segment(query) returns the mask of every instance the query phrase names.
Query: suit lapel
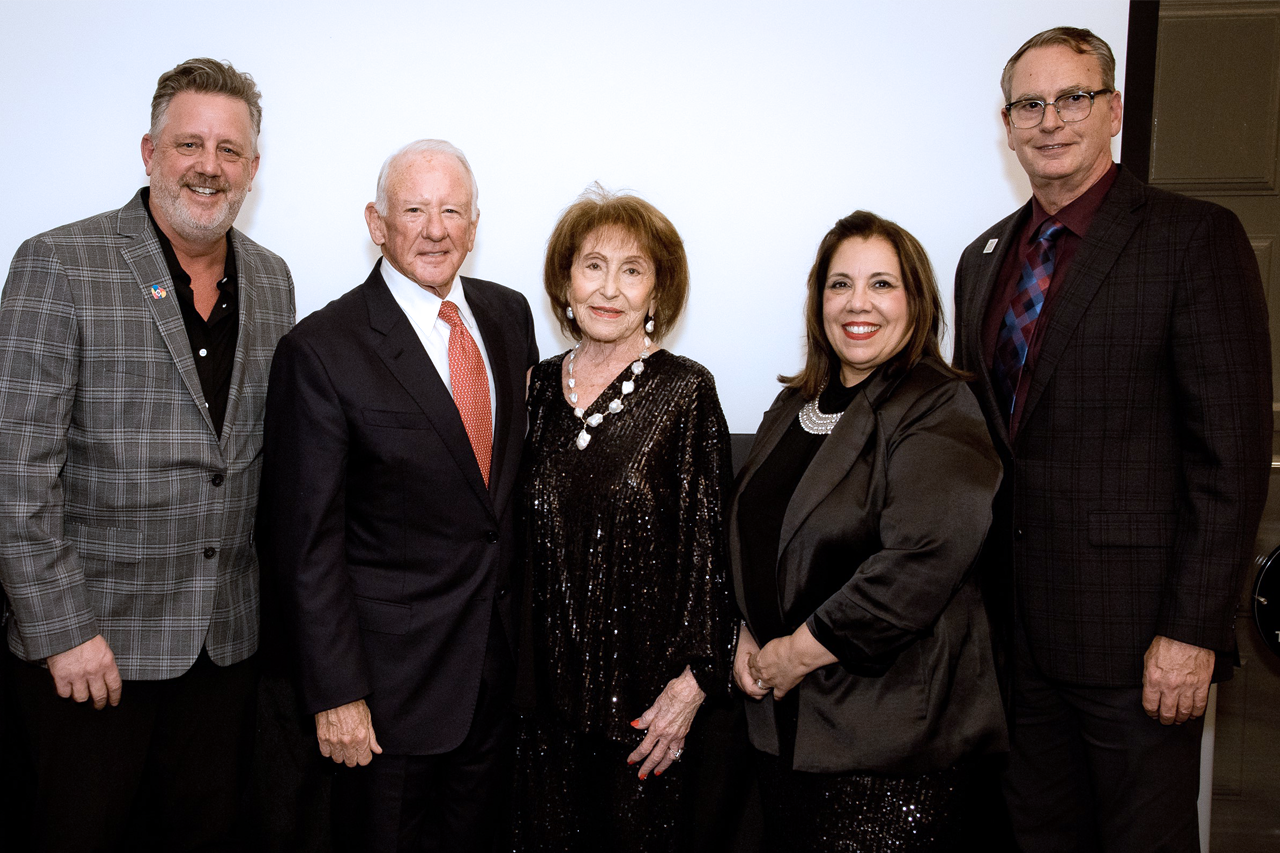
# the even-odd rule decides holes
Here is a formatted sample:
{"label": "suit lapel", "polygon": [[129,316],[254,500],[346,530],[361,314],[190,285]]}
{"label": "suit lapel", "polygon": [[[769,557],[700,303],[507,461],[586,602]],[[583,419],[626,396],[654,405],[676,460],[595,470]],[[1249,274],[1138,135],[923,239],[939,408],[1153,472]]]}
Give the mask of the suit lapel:
{"label": "suit lapel", "polygon": [[240,233],[232,230],[232,249],[236,254],[237,276],[238,324],[237,340],[230,386],[220,442],[224,450],[229,447],[237,422],[238,409],[242,398],[244,375],[249,347],[256,331],[253,320],[258,314],[254,307],[257,295],[255,286],[257,269],[256,261],[244,250]]}
{"label": "suit lapel", "polygon": [[[739,473],[734,491],[735,496],[729,513],[729,544],[731,560],[735,566],[741,566],[740,539],[738,528],[738,498],[764,461],[774,449],[787,430],[805,401],[800,393],[792,391],[782,396],[765,412],[747,457]],[[733,571],[733,580],[736,599],[745,612],[745,593],[740,571]]]}
{"label": "suit lapel", "polygon": [[966,290],[966,316],[972,318],[966,346],[965,363],[975,375],[975,381],[970,384],[976,395],[989,423],[995,425],[995,432],[1007,449],[1009,440],[1005,416],[987,369],[983,341],[983,333],[993,292],[997,286],[999,276],[1008,252],[1020,250],[1016,245],[1018,233],[1030,207],[1029,203],[1007,218],[990,232],[997,242],[992,252],[978,254],[973,270],[966,273],[966,277],[974,284]]}
{"label": "suit lapel", "polygon": [[1086,312],[1141,220],[1138,209],[1143,201],[1142,184],[1122,169],[1085,235],[1054,300],[1044,331],[1044,338],[1035,363],[1020,423],[1024,423],[1029,419]]}
{"label": "suit lapel", "polygon": [[178,298],[165,262],[162,249],[142,202],[140,193],[119,213],[119,234],[131,240],[122,248],[122,256],[135,275],[144,300],[150,308],[160,333],[189,392],[196,403],[212,434],[217,435],[206,405],[185,327]]}
{"label": "suit lapel", "polygon": [[507,476],[506,453],[511,431],[513,398],[515,391],[510,375],[512,366],[505,328],[500,310],[492,301],[488,292],[465,277],[463,283],[466,290],[466,299],[475,318],[490,364],[495,392],[495,418],[489,487],[497,514],[501,515],[511,494],[514,477]]}
{"label": "suit lapel", "polygon": [[375,349],[395,379],[401,384],[431,422],[436,432],[458,466],[464,478],[485,506],[492,509],[492,503],[456,405],[412,325],[388,288],[380,273],[381,259],[362,287],[369,312],[371,329],[382,337]]}
{"label": "suit lapel", "polygon": [[738,490],[740,492],[762,463],[774,449],[790,425],[805,401],[800,393],[792,393],[766,412],[741,471]]}
{"label": "suit lapel", "polygon": [[896,383],[883,369],[871,378],[846,409],[842,416],[805,471],[787,507],[781,531],[778,554],[779,559],[799,528],[808,517],[844,479],[862,454],[867,441],[876,423],[875,402],[884,398]]}

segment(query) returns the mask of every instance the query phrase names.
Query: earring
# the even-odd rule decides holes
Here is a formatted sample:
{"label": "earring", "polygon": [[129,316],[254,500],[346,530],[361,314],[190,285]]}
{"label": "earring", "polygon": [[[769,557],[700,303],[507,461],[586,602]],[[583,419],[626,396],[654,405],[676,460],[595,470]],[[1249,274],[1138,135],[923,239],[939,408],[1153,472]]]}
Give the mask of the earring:
{"label": "earring", "polygon": [[566,315],[567,319],[572,320],[574,319],[574,314],[573,310],[571,306],[567,306],[565,310]]}
{"label": "earring", "polygon": [[654,317],[650,314],[646,317],[646,322],[644,326],[646,333],[652,334],[655,329]]}

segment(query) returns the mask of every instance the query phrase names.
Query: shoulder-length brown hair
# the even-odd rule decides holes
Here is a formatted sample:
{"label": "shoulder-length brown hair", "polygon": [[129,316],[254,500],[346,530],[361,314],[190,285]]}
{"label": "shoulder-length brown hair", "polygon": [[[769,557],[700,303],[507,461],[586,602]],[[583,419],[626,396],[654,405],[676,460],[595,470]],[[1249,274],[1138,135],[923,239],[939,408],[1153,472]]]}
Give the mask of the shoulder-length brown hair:
{"label": "shoulder-length brown hair", "polygon": [[840,360],[826,334],[823,319],[823,296],[832,259],[841,244],[848,239],[881,237],[889,242],[898,256],[907,301],[909,330],[902,349],[886,363],[908,368],[925,355],[932,356],[941,362],[940,339],[944,326],[942,304],[932,266],[924,249],[916,238],[897,224],[866,211],[859,210],[839,220],[822,240],[808,278],[806,308],[806,358],[804,368],[797,375],[777,377],[781,383],[800,390],[805,397],[817,397]]}
{"label": "shoulder-length brown hair", "polygon": [[634,239],[653,262],[655,270],[654,297],[654,339],[661,339],[674,327],[685,305],[689,286],[689,269],[683,242],[673,224],[650,203],[635,196],[609,192],[596,182],[562,213],[548,242],[544,268],[544,286],[563,334],[575,340],[582,340],[582,332],[577,322],[567,317],[572,264],[586,239],[594,231],[601,228],[617,228]]}

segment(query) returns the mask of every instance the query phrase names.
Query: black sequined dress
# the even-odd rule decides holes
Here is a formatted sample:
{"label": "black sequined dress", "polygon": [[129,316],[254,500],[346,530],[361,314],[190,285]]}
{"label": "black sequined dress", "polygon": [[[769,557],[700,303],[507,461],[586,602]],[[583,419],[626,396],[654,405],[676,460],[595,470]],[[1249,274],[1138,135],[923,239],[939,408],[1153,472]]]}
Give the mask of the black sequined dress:
{"label": "black sequined dress", "polygon": [[[645,361],[642,375],[624,370],[584,414],[606,413],[611,400],[621,400],[623,409],[586,428],[592,438],[583,450],[575,442],[584,427],[562,395],[562,354],[535,366],[529,387],[530,430],[527,444],[523,517],[527,533],[532,659],[538,708],[523,724],[517,761],[516,849],[615,849],[621,838],[637,849],[668,849],[678,835],[680,762],[661,777],[640,782],[624,758],[644,736],[630,725],[687,666],[708,695],[727,691],[734,626],[726,576],[727,562],[723,514],[731,489],[730,437],[710,373],[698,363],[660,349]],[[634,391],[623,395],[623,381],[634,381]]]}

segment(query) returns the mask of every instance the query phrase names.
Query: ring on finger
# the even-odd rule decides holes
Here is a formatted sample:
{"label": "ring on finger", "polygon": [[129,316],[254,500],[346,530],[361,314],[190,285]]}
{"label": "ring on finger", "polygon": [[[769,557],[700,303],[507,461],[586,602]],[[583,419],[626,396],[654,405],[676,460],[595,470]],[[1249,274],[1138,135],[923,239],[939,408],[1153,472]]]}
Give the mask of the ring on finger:
{"label": "ring on finger", "polygon": [[669,750],[673,761],[680,759],[683,753],[683,748],[674,748]]}
{"label": "ring on finger", "polygon": [[758,689],[764,689],[763,679],[757,678],[755,682]]}

